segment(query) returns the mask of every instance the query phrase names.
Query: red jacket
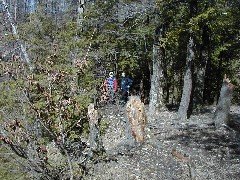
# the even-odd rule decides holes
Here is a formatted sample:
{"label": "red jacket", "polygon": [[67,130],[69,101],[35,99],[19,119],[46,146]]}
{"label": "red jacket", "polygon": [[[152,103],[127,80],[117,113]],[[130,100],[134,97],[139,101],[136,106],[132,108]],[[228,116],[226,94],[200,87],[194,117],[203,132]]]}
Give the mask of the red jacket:
{"label": "red jacket", "polygon": [[104,83],[105,83],[107,87],[112,88],[115,92],[117,89],[117,82],[116,78],[113,77],[113,78],[110,77],[106,79]]}

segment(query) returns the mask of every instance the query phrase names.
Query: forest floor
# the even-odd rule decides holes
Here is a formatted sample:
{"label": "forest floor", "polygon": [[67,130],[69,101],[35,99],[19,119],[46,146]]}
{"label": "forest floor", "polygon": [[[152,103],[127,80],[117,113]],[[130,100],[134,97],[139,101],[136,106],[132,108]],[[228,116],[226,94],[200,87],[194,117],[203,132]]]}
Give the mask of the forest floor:
{"label": "forest floor", "polygon": [[[147,125],[145,129],[146,135],[146,141],[141,145],[135,144],[127,118],[125,108],[118,105],[108,105],[100,110],[103,121],[108,122],[108,127],[102,139],[103,145],[106,151],[106,156],[113,157],[106,160],[98,161],[90,170],[85,179],[114,180],[187,180],[195,179],[204,180],[240,180],[240,106],[231,106],[231,117],[233,121],[233,127],[225,127],[218,129],[214,127],[212,118],[215,110],[214,106],[207,107],[197,114],[192,115],[186,122],[179,122],[176,118],[176,111],[172,110],[167,110],[153,116],[149,116]],[[146,111],[148,114],[148,108],[146,105]]]}

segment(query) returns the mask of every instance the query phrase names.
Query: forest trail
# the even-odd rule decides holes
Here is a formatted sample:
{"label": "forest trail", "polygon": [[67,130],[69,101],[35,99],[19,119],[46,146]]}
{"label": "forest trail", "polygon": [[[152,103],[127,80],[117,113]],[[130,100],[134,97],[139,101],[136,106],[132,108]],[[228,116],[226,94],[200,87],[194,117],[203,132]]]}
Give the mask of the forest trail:
{"label": "forest trail", "polygon": [[[85,179],[111,179],[116,180],[141,179],[165,179],[163,180],[174,179],[190,180],[193,179],[226,179],[237,180],[240,176],[240,153],[239,132],[233,130],[225,129],[216,130],[212,124],[212,115],[213,109],[209,108],[203,113],[194,116],[186,122],[181,123],[176,120],[176,112],[165,111],[148,118],[148,123],[145,129],[146,135],[146,141],[141,145],[135,144],[127,119],[125,107],[114,105],[108,105],[99,110],[102,116],[102,120],[108,123],[108,127],[102,138],[103,145],[106,151],[107,156],[115,157],[112,160],[96,163],[90,171]],[[232,112],[239,121],[240,115],[237,106]]]}
{"label": "forest trail", "polygon": [[102,114],[102,120],[107,122],[109,126],[109,127],[104,134],[104,136],[102,140],[104,147],[107,153],[112,154],[120,153],[121,149],[123,148],[127,148],[131,149],[134,145],[134,140],[131,134],[130,124],[129,124],[126,113],[125,106],[115,104],[113,105],[108,105],[103,109]]}

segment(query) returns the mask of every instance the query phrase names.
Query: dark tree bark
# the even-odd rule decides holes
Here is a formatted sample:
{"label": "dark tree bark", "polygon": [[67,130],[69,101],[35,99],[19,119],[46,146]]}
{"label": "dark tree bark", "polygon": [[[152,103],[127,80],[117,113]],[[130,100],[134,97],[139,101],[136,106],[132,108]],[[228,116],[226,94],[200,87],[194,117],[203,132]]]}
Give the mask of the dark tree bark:
{"label": "dark tree bark", "polygon": [[144,38],[144,48],[145,54],[141,62],[143,63],[141,65],[143,69],[142,74],[142,78],[140,82],[140,93],[141,99],[144,103],[148,103],[150,101],[148,100],[151,83],[150,80],[150,65],[148,56],[149,52],[147,46],[147,41],[145,35]]}
{"label": "dark tree bark", "polygon": [[233,90],[234,86],[235,85],[231,84],[229,79],[225,77],[223,80],[222,87],[220,93],[220,98],[219,98],[215,113],[214,114],[214,118],[215,125],[218,129],[220,127],[223,125],[229,125],[229,115],[231,103],[232,95]]}
{"label": "dark tree bark", "polygon": [[197,109],[199,105],[203,105],[204,101],[203,95],[205,83],[205,81],[206,67],[208,62],[209,56],[209,37],[210,37],[208,25],[206,24],[203,25],[202,34],[202,43],[200,49],[200,57],[198,62],[195,67],[196,68],[195,71],[196,74],[194,80],[194,89],[193,104],[193,108],[196,109]]}
{"label": "dark tree bark", "polygon": [[190,101],[191,94],[192,90],[192,70],[191,72],[192,63],[195,57],[194,51],[193,49],[194,45],[193,38],[190,36],[188,45],[187,50],[187,57],[186,68],[186,72],[184,76],[184,83],[182,95],[180,105],[178,111],[178,116],[179,120],[185,120],[187,117],[187,113]]}

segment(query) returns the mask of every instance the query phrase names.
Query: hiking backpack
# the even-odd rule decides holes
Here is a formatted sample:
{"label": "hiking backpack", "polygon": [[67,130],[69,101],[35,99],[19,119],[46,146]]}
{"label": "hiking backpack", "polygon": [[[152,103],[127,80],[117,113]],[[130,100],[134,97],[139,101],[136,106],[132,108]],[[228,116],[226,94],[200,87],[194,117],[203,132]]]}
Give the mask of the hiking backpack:
{"label": "hiking backpack", "polygon": [[107,78],[107,83],[108,87],[113,88],[114,88],[114,84],[115,78]]}

